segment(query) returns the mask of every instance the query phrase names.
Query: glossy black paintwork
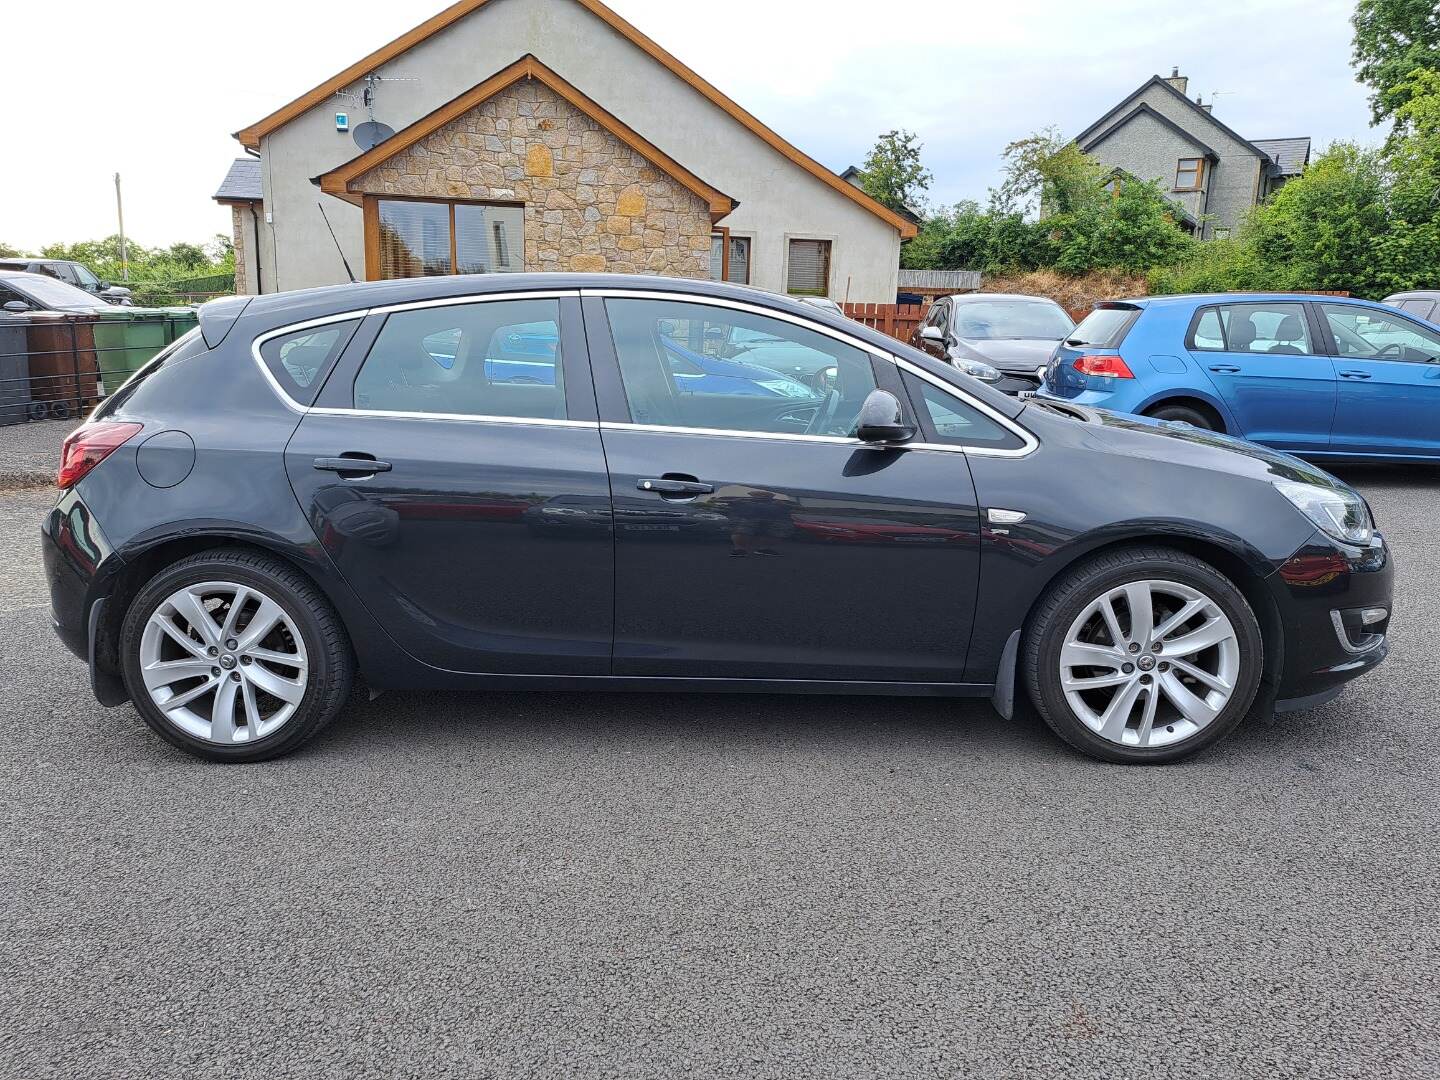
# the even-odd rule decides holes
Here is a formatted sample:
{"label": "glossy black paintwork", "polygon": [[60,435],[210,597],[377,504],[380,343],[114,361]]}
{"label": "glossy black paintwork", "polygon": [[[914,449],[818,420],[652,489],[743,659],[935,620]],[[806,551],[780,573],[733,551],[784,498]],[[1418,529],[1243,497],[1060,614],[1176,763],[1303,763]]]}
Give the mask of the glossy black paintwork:
{"label": "glossy black paintwork", "polygon": [[[84,656],[93,601],[113,594],[159,545],[232,539],[269,549],[309,574],[340,612],[371,685],[760,689],[990,693],[1005,642],[1055,576],[1096,548],[1133,539],[1169,541],[1249,569],[1252,601],[1277,627],[1273,697],[1309,696],[1379,660],[1345,655],[1329,623],[1330,609],[1388,603],[1393,569],[1382,543],[1361,557],[1322,537],[1269,483],[1274,475],[1332,482],[1296,459],[1193,429],[1087,411],[1067,416],[1005,397],[878,333],[788,300],[730,286],[640,278],[506,275],[380,283],[237,301],[201,317],[220,343],[213,351],[158,369],[110,417],[144,423],[144,436],[120,448],[59,503],[46,520],[46,557],[58,630]],[[566,392],[576,427],[306,414],[284,404],[264,380],[249,351],[257,335],[295,322],[389,304],[475,292],[630,287],[745,300],[822,323],[900,355],[1022,423],[1040,444],[1021,458],[618,428],[628,420],[610,356],[601,302],[565,300]],[[151,487],[137,472],[137,448],[163,431],[183,431],[195,447],[192,468],[171,487]],[[362,451],[392,463],[392,471],[352,480],[312,468],[314,458]],[[679,500],[637,490],[637,481],[669,474],[697,479],[714,491]],[[322,406],[342,402],[359,357],[347,349],[318,399]],[[107,605],[99,662],[113,664],[113,627],[123,605]],[[990,525],[987,508],[1023,510],[1021,525]],[[904,396],[898,379],[879,371],[880,384]],[[352,348],[374,339],[357,331]]]}

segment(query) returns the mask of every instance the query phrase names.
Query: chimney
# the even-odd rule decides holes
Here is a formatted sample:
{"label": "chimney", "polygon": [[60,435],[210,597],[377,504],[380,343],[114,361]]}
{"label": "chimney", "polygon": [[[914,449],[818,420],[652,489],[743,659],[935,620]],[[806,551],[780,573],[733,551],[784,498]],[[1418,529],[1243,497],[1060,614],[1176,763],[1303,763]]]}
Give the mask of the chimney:
{"label": "chimney", "polygon": [[1178,66],[1172,67],[1172,74],[1164,80],[1182,95],[1186,94],[1188,85],[1188,77],[1182,76],[1179,71]]}
{"label": "chimney", "polygon": [[1197,95],[1195,103],[1199,108],[1208,113],[1212,112],[1213,108],[1213,102],[1210,104],[1205,104],[1201,95]]}

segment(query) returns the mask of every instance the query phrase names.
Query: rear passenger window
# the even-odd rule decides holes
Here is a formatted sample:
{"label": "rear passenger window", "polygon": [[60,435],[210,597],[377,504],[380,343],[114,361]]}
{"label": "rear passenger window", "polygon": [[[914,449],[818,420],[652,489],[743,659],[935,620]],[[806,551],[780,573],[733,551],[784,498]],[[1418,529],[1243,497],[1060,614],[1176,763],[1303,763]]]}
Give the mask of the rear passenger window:
{"label": "rear passenger window", "polygon": [[1303,304],[1272,301],[1218,306],[1202,310],[1188,347],[1203,351],[1221,351],[1235,353],[1265,353],[1281,355],[1310,355],[1314,354]]}
{"label": "rear passenger window", "polygon": [[969,403],[926,380],[905,372],[904,377],[909,395],[923,412],[933,432],[932,438],[941,443],[1007,449],[1021,449],[1024,444],[1020,437]]}
{"label": "rear passenger window", "polygon": [[429,414],[550,419],[566,419],[559,333],[559,301],[551,299],[494,301],[415,309],[390,314],[361,368],[354,383],[354,407],[361,410]]}
{"label": "rear passenger window", "polygon": [[359,319],[309,328],[270,338],[261,345],[260,354],[270,372],[289,396],[303,405],[312,405],[326,376],[359,324]]}

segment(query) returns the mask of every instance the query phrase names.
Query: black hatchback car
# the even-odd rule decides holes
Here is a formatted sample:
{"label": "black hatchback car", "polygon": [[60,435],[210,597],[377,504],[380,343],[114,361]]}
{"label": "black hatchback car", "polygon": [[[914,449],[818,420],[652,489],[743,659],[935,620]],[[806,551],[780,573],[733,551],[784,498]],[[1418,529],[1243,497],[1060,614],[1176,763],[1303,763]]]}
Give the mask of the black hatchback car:
{"label": "black hatchback car", "polygon": [[[1173,761],[1214,743],[1253,709],[1296,709],[1322,702],[1386,656],[1393,567],[1362,498],[1304,461],[1188,426],[1009,398],[892,339],[810,306],[744,288],[690,280],[554,275],[429,278],[216,301],[201,308],[199,328],[142,369],[66,441],[57,503],[42,530],[56,627],[107,706],[128,701],[168,741],[213,760],[258,760],[295,749],[338,715],[358,674],[373,688],[495,688],[909,694],[989,698],[1008,717],[1020,684],[1061,737],[1088,754],[1120,763]],[[742,380],[699,379],[677,356],[712,355],[749,334],[815,353],[816,383],[762,394]]]}

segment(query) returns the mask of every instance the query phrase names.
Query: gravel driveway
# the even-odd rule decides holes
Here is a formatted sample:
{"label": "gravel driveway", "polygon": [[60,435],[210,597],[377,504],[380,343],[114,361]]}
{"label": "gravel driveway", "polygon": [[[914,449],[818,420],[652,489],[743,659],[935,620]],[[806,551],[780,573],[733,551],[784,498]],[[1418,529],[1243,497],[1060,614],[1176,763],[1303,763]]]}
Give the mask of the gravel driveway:
{"label": "gravel driveway", "polygon": [[1030,715],[1006,724],[981,704],[865,698],[392,694],[360,707],[293,758],[247,768],[205,765],[150,737],[132,709],[101,710],[50,630],[34,530],[49,493],[0,495],[0,643],[6,675],[0,695],[0,805],[9,849],[0,865],[6,928],[0,939],[0,1075],[20,1077],[1166,1077],[1436,1077],[1440,1068],[1440,573],[1428,546],[1440,515],[1440,475],[1376,470],[1346,474],[1369,496],[1400,558],[1393,659],[1322,710],[1250,725],[1200,761],[1159,769],[1107,767],[1070,754]]}

